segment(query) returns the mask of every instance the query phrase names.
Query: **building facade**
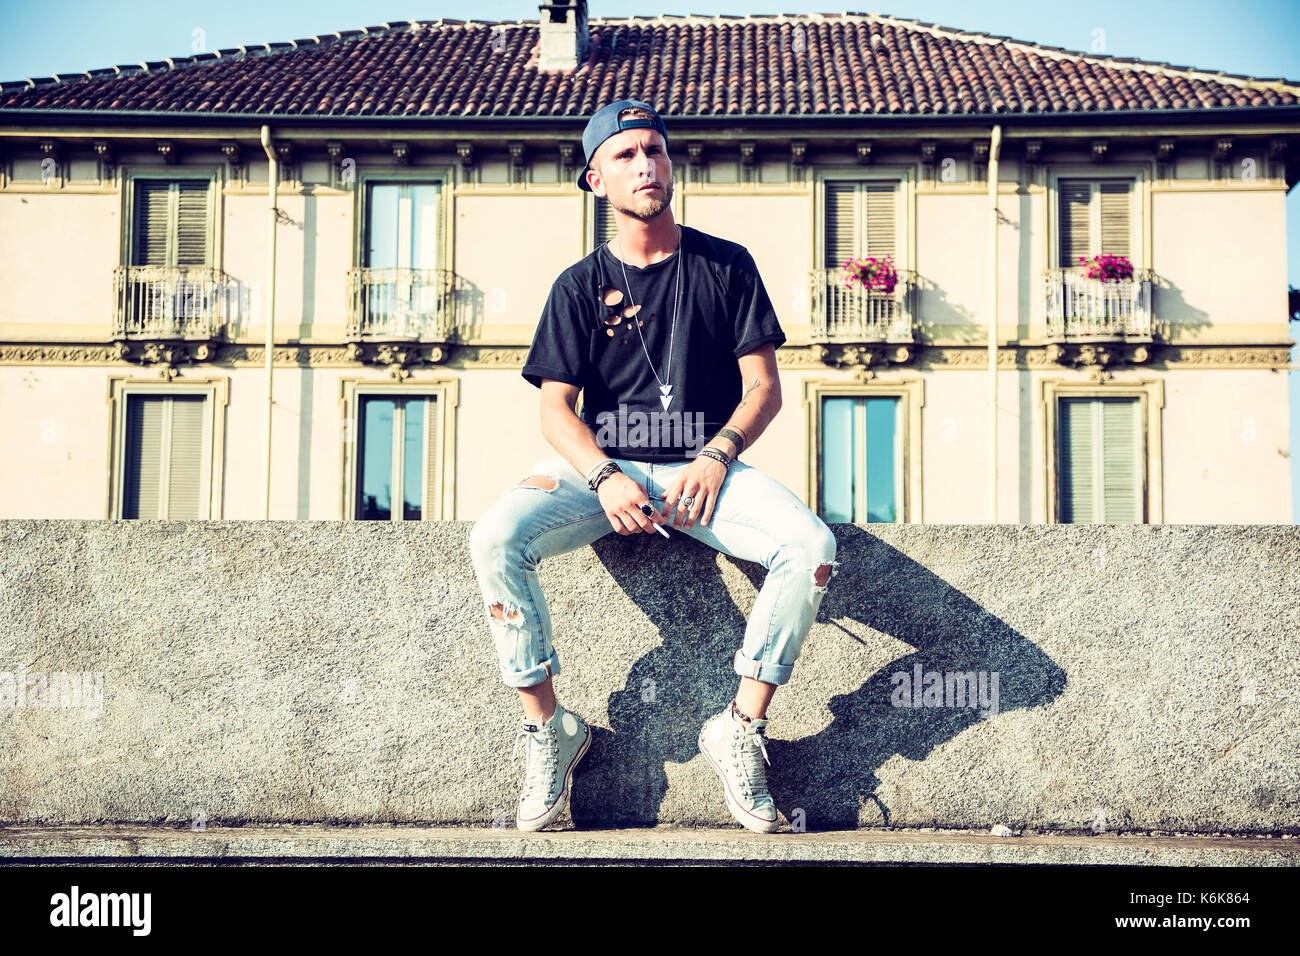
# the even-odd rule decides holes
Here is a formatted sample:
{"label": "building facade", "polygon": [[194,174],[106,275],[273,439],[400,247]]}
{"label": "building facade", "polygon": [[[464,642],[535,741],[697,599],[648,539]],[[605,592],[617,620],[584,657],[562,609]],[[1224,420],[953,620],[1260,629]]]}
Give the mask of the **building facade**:
{"label": "building facade", "polygon": [[[877,15],[591,18],[581,3],[541,5],[539,21],[398,23],[303,40],[2,85],[0,103],[0,428],[9,456],[0,477],[5,518],[472,520],[552,450],[539,433],[538,393],[518,374],[552,280],[613,232],[607,202],[575,188],[584,122],[603,103],[628,96],[653,102],[668,124],[676,221],[742,243],[752,252],[789,341],[777,351],[784,408],[744,459],[778,477],[828,521],[1291,523],[1285,199],[1300,173],[1300,85],[1069,51]],[[844,260],[888,256],[898,276],[891,292],[843,288]],[[1087,278],[1082,259],[1123,256],[1131,278]]]}

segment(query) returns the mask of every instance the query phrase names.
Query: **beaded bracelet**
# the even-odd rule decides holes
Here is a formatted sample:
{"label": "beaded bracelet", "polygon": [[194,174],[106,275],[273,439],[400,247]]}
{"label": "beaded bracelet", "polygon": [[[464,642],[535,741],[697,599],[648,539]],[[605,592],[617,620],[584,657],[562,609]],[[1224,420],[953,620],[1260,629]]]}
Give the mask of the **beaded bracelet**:
{"label": "beaded bracelet", "polygon": [[720,462],[724,464],[724,466],[729,467],[733,459],[727,458],[724,452],[710,446],[703,449],[699,452],[699,456],[707,457]]}

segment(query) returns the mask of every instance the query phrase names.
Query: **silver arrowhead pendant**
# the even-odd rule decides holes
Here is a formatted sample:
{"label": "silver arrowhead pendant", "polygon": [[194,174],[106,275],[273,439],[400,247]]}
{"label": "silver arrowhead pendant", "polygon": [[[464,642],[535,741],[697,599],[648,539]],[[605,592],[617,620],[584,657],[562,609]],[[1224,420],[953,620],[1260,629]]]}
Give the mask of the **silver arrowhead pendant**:
{"label": "silver arrowhead pendant", "polygon": [[671,384],[667,385],[661,385],[660,390],[662,394],[660,400],[665,410],[667,410],[672,400],[671,390],[673,386]]}

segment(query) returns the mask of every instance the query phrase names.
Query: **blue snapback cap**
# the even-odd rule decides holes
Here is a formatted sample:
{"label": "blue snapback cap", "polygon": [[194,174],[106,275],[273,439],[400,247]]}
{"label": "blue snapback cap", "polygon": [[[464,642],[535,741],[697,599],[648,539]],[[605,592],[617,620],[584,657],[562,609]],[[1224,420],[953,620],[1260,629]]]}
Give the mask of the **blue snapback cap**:
{"label": "blue snapback cap", "polygon": [[[625,129],[634,128],[650,128],[659,131],[667,144],[668,136],[664,123],[655,109],[646,102],[626,99],[608,104],[597,111],[588,122],[583,134],[582,141],[585,157],[585,163],[577,178],[577,183],[580,189],[591,192],[585,177],[591,160],[602,143],[610,137]],[[638,107],[647,110],[653,115],[653,120],[637,117],[619,118],[620,112],[631,107]]]}

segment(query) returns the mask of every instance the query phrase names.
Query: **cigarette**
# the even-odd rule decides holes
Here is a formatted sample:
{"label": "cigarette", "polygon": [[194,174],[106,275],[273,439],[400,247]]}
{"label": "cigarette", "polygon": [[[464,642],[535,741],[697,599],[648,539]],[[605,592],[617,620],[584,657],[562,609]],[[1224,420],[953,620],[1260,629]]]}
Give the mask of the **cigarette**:
{"label": "cigarette", "polygon": [[[640,505],[642,512],[648,516],[648,517],[654,514],[653,508],[647,504]],[[670,536],[666,530],[659,524],[655,523],[654,526],[657,531],[666,538],[670,538]]]}

